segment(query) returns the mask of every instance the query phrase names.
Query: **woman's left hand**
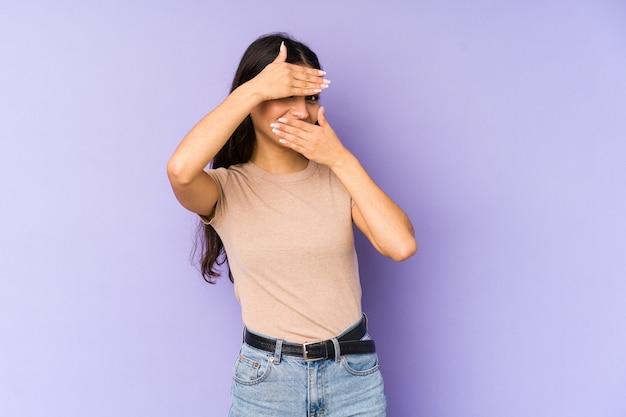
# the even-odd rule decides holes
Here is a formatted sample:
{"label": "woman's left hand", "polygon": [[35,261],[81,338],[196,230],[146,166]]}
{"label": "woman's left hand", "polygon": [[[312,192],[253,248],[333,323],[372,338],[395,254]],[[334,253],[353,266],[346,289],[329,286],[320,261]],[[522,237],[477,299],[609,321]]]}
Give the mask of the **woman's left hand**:
{"label": "woman's left hand", "polygon": [[310,160],[331,167],[338,162],[347,151],[330,125],[325,117],[324,107],[318,108],[318,120],[319,126],[301,120],[284,118],[279,118],[277,122],[271,124],[273,132],[279,137],[278,141],[283,145],[301,154]]}
{"label": "woman's left hand", "polygon": [[318,163],[329,166],[351,196],[353,202],[352,215],[354,222],[380,253],[397,261],[405,260],[414,254],[417,249],[413,227],[409,219],[399,206],[376,185],[357,159],[344,147],[326,119],[324,113],[324,107],[318,109],[318,126],[302,120],[283,117],[279,118],[277,123],[271,123],[272,130],[278,137],[278,141],[285,146]]}

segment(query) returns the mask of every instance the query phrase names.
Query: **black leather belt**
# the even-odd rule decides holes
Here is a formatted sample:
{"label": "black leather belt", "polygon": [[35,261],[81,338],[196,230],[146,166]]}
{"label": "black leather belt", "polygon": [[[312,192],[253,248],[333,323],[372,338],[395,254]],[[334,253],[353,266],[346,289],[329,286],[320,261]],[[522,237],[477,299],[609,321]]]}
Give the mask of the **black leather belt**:
{"label": "black leather belt", "polygon": [[[335,357],[335,349],[332,340],[327,340],[323,341],[299,344],[283,342],[281,350],[281,354],[300,357],[309,362]],[[362,319],[356,327],[337,339],[339,343],[340,351],[340,355],[353,354],[372,353],[376,352],[374,340],[360,340],[367,332],[366,320]],[[269,352],[275,352],[276,348],[276,339],[268,338],[261,336],[251,332],[246,329],[244,333],[244,342],[255,348]]]}

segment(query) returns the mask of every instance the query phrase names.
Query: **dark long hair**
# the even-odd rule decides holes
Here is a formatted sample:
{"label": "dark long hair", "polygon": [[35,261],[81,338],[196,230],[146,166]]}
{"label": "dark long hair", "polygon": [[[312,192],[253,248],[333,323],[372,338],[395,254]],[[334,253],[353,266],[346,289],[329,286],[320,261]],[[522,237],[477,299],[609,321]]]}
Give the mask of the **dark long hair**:
{"label": "dark long hair", "polygon": [[[302,64],[321,69],[319,61],[315,53],[308,47],[302,43],[295,40],[289,35],[284,33],[275,33],[260,37],[247,48],[240,62],[232,83],[231,92],[241,85],[257,76],[267,65],[274,61],[279,52],[280,45],[283,41],[287,49],[287,63]],[[233,165],[248,162],[252,156],[256,141],[255,131],[249,114],[236,129],[222,148],[216,155],[211,164],[211,168],[227,168]],[[199,264],[201,274],[208,283],[215,283],[215,279],[221,275],[217,267],[227,262],[227,257],[222,241],[212,226],[200,222],[194,252],[201,250]],[[229,267],[229,279],[234,282],[234,278]]]}

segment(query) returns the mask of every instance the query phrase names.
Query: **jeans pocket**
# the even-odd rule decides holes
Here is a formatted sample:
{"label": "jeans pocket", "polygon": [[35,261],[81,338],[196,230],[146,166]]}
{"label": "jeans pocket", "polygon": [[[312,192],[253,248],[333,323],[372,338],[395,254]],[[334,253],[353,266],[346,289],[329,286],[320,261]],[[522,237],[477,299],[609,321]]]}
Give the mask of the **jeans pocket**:
{"label": "jeans pocket", "polygon": [[269,354],[244,345],[242,348],[234,366],[233,377],[236,382],[245,385],[254,385],[263,381],[270,373],[272,365]]}
{"label": "jeans pocket", "polygon": [[342,357],[341,362],[342,366],[351,374],[357,376],[363,376],[371,374],[379,370],[378,357],[376,353],[367,353],[365,354],[358,354],[346,355]]}

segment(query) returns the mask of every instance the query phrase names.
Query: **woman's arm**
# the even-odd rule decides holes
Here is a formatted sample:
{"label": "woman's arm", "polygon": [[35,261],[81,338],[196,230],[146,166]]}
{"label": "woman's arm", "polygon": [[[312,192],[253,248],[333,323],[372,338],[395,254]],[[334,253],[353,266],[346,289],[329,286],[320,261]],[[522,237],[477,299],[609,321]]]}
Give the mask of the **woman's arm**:
{"label": "woman's arm", "polygon": [[396,261],[403,261],[414,255],[417,250],[417,245],[414,235],[414,229],[408,217],[404,212],[371,178],[354,155],[346,150],[346,154],[339,159],[331,168],[349,192],[354,202],[352,213],[353,220],[357,226],[366,236],[375,248],[382,254],[391,258]]}
{"label": "woman's arm", "polygon": [[199,121],[183,139],[168,162],[167,169],[168,177],[176,197],[184,207],[196,213],[211,216],[219,195],[217,186],[213,180],[204,170],[209,163],[224,145],[234,131],[250,112],[253,107],[259,102],[253,89],[248,85],[244,84],[235,90],[217,107]]}
{"label": "woman's arm", "polygon": [[344,147],[324,116],[324,108],[320,107],[318,114],[319,127],[300,120],[280,119],[272,125],[280,143],[319,163],[329,166],[350,194],[354,202],[352,216],[356,225],[368,238],[372,244],[380,253],[397,261],[402,261],[412,256],[417,251],[417,244],[414,237],[414,231],[410,221],[402,209],[376,185],[357,159],[348,149]]}
{"label": "woman's arm", "polygon": [[168,177],[177,198],[182,205],[193,212],[204,215],[211,215],[219,196],[217,186],[204,169],[224,145],[235,130],[257,105],[266,100],[299,95],[314,95],[328,85],[323,78],[324,71],[286,63],[287,49],[282,43],[276,59],[254,78],[235,89],[221,104],[199,121],[183,139],[168,162],[167,169]]}

